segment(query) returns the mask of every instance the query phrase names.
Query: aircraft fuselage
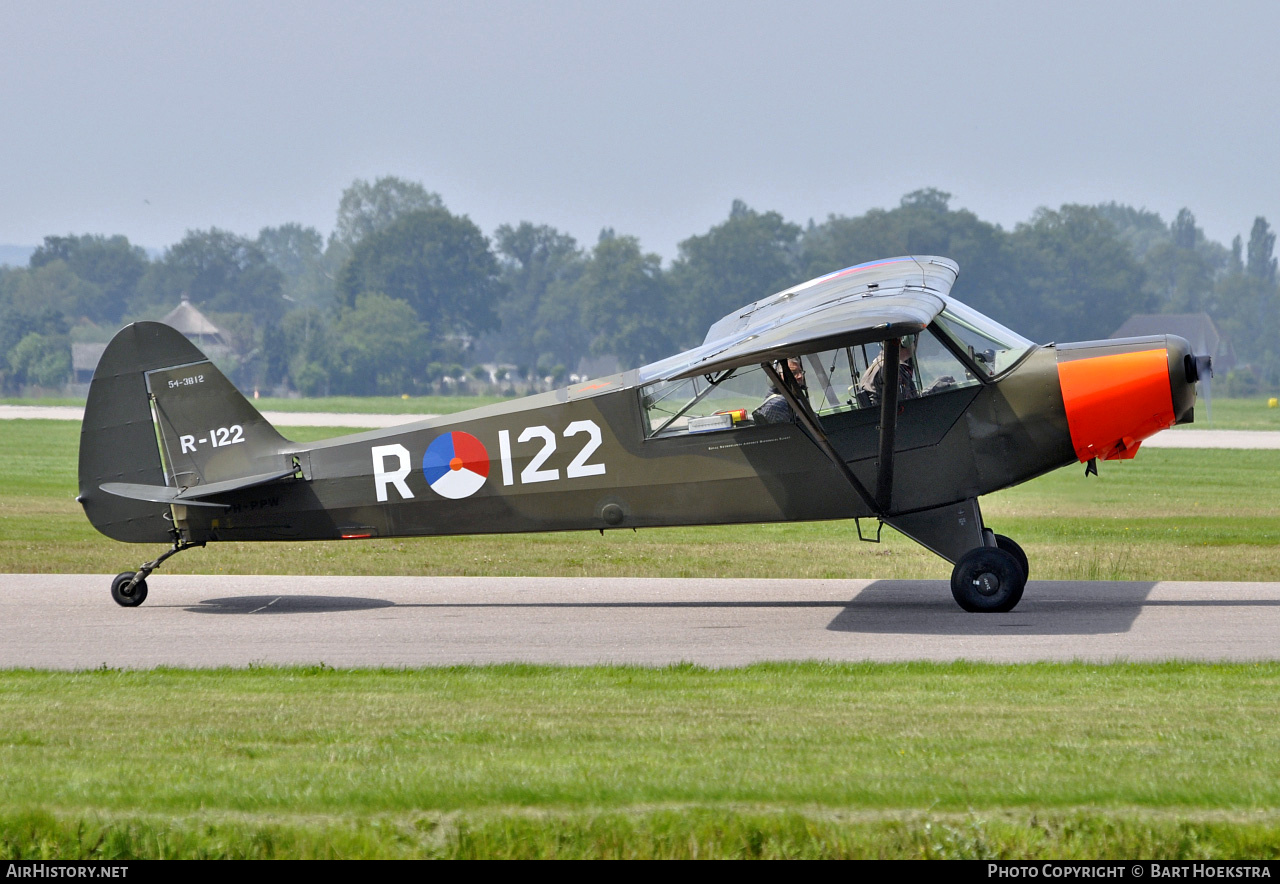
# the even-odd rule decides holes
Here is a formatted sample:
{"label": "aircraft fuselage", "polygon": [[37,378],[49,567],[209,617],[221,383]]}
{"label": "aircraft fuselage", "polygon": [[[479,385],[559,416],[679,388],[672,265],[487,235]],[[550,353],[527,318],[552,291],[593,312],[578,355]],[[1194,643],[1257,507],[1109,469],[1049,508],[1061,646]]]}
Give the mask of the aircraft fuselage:
{"label": "aircraft fuselage", "polygon": [[[322,539],[600,529],[849,518],[875,516],[801,426],[791,423],[733,427],[722,431],[646,438],[635,371],[555,392],[404,426],[279,450],[279,459],[296,456],[308,481],[281,483],[225,495],[226,510],[185,508],[185,527],[192,540]],[[1148,340],[1037,348],[999,380],[900,402],[891,513],[908,513],[979,497],[1082,459],[1073,443],[1059,364],[1142,349],[1159,352],[1161,360],[1179,366],[1186,347]],[[874,487],[878,465],[879,411],[864,408],[826,416],[821,423],[834,449],[866,487]]]}

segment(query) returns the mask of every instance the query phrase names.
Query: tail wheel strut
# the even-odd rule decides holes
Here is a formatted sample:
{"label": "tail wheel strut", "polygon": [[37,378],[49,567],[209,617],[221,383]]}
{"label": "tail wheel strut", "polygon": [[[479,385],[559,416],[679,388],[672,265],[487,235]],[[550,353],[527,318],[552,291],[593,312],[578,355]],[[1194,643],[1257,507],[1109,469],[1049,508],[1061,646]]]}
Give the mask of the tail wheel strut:
{"label": "tail wheel strut", "polygon": [[135,572],[122,572],[113,579],[111,587],[112,598],[118,604],[125,607],[135,607],[141,605],[148,593],[146,578],[165,561],[178,553],[193,547],[205,547],[205,542],[190,542],[175,539],[174,547],[154,560],[145,563]]}

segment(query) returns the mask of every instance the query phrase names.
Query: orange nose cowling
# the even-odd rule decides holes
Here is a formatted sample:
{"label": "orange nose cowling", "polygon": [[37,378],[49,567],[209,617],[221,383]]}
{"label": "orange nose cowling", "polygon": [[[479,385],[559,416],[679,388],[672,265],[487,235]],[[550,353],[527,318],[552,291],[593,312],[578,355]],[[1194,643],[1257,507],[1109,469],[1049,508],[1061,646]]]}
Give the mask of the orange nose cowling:
{"label": "orange nose cowling", "polygon": [[1072,443],[1079,460],[1132,458],[1142,440],[1174,424],[1174,419],[1167,350],[1162,348],[1077,359],[1058,363],[1058,371]]}

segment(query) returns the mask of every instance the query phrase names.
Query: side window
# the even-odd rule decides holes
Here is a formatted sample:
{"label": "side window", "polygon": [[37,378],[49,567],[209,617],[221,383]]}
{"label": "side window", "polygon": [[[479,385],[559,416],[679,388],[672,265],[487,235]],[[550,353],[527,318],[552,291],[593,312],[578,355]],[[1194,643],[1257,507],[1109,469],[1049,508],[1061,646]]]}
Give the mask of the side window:
{"label": "side window", "polygon": [[704,376],[656,383],[641,388],[641,399],[645,414],[645,432],[650,437],[679,435],[727,430],[751,424],[753,412],[770,393],[771,386],[767,377],[758,365],[736,369],[729,375],[709,380]]}
{"label": "side window", "polygon": [[921,397],[960,387],[976,385],[981,383],[964,365],[930,330],[918,336],[916,360],[917,388]]}
{"label": "side window", "polygon": [[[701,376],[674,381],[663,381],[640,388],[647,438],[724,431],[756,424],[756,414],[773,392],[769,377],[755,364],[715,378]],[[881,344],[855,346],[802,355],[797,375],[811,408],[819,417],[862,408],[879,408],[880,392]],[[980,382],[938,338],[928,331],[903,338],[899,396],[904,399],[927,396]]]}
{"label": "side window", "polygon": [[864,405],[865,396],[859,397],[859,381],[865,374],[869,361],[875,354],[865,347],[847,347],[803,356],[802,363],[806,370],[806,382],[811,406],[819,416],[856,409]]}
{"label": "side window", "polygon": [[[819,416],[840,411],[879,407],[881,388],[882,344],[867,344],[805,356],[810,401]],[[917,398],[979,383],[955,355],[930,332],[901,338],[900,351],[899,399]]]}

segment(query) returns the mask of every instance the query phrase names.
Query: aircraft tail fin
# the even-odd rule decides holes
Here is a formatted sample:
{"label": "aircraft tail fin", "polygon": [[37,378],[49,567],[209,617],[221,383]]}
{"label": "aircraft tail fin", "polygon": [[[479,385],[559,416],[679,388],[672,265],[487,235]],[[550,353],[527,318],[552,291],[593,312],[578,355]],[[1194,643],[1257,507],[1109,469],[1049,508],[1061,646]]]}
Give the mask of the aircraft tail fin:
{"label": "aircraft tail fin", "polygon": [[169,503],[104,491],[103,485],[165,486],[182,489],[263,475],[284,465],[280,450],[289,444],[201,351],[176,330],[158,322],[138,322],[122,329],[103,352],[90,387],[81,434],[78,497],[95,528],[114,539],[132,542],[162,542],[172,539]]}

